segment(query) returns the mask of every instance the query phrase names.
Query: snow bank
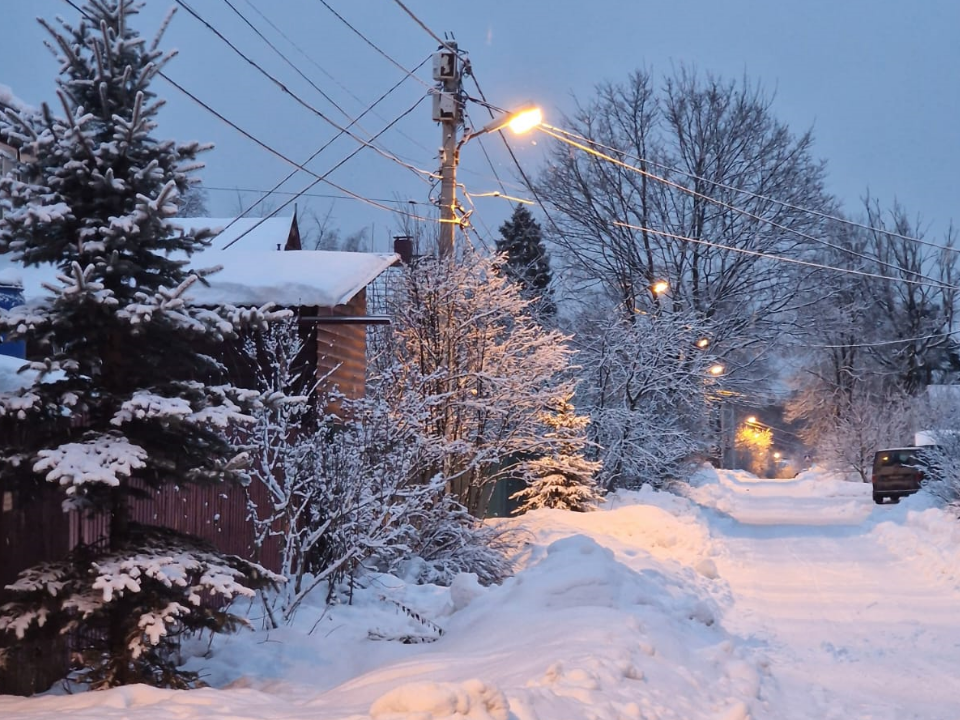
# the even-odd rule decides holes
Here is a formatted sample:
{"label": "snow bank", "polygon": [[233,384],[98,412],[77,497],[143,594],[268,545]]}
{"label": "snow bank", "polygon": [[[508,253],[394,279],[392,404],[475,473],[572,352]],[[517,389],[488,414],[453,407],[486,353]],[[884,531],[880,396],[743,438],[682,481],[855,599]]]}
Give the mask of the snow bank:
{"label": "snow bank", "polygon": [[891,508],[884,506],[885,513],[876,515],[878,520],[870,535],[897,556],[906,559],[921,569],[933,581],[946,583],[960,590],[960,524],[955,513],[943,508],[932,507],[934,500],[925,491],[901,500],[899,504]]}
{"label": "snow bank", "polygon": [[459,720],[510,720],[508,701],[500,690],[476,679],[472,679],[459,684],[422,682],[402,686],[390,691],[373,703],[370,709],[371,720],[444,720],[448,718]]}
{"label": "snow bank", "polygon": [[[515,527],[525,538],[519,573],[500,586],[481,588],[472,575],[459,575],[450,588],[411,585],[392,575],[373,575],[355,590],[351,605],[324,606],[322,592],[301,607],[293,626],[216,638],[211,649],[205,639],[186,647],[187,668],[198,671],[213,688],[197,692],[120,689],[68,697],[0,698],[0,716],[34,719],[67,715],[136,720],[166,716],[182,719],[234,717],[403,720],[580,720],[749,718],[762,708],[768,666],[762,651],[730,635],[723,626],[731,598],[713,557],[714,545],[705,516],[689,498],[647,490],[616,494],[596,513],[542,510],[501,522]],[[249,604],[250,621],[259,625],[259,604]]]}

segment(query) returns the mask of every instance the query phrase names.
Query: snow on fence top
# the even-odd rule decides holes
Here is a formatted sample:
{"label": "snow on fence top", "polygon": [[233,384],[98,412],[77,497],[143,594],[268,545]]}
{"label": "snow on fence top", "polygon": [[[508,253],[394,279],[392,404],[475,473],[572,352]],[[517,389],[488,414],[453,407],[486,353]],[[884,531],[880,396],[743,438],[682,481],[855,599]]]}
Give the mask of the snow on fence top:
{"label": "snow on fence top", "polygon": [[[268,220],[227,249],[222,249],[260,219],[241,219],[227,231],[214,238],[210,248],[191,256],[189,267],[200,269],[222,266],[222,270],[208,277],[209,288],[197,282],[187,293],[195,305],[211,305],[260,306],[270,301],[284,307],[303,306],[331,307],[346,303],[399,259],[395,254],[330,251],[278,251],[286,242],[291,225],[288,217]],[[26,267],[13,263],[5,256],[0,256],[0,276],[8,283],[22,285],[26,302],[50,295],[42,283],[58,285],[56,269],[50,266]],[[184,229],[221,228],[229,224],[231,219],[178,218],[170,221]]]}

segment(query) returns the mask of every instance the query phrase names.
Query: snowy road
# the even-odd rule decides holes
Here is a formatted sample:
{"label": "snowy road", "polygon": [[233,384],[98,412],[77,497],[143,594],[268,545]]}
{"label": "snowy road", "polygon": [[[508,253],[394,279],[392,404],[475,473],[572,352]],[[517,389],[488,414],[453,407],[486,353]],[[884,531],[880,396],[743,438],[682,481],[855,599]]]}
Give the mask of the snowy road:
{"label": "snowy road", "polygon": [[[949,572],[930,572],[917,553],[922,539],[911,533],[901,533],[905,541],[897,548],[895,536],[907,514],[900,505],[874,506],[866,486],[850,485],[851,499],[809,496],[806,484],[794,481],[750,482],[733,474],[725,474],[710,503],[725,513],[711,520],[712,533],[719,549],[718,569],[730,588],[732,602],[724,612],[723,623],[728,631],[763,648],[770,661],[770,716],[782,718],[960,718],[960,592]],[[885,529],[894,530],[892,541]],[[900,526],[885,528],[883,522]]]}
{"label": "snowy road", "polygon": [[[615,495],[599,513],[538,511],[508,522],[521,540],[517,575],[499,587],[481,588],[471,576],[461,576],[452,588],[411,585],[394,576],[380,576],[348,606],[303,608],[294,627],[218,639],[209,655],[204,643],[188,666],[201,672],[212,688],[188,693],[136,687],[67,696],[54,694],[30,699],[0,697],[0,717],[31,720],[90,719],[156,719],[494,720],[958,720],[960,708],[960,522],[919,494],[896,505],[874,506],[868,486],[813,472],[787,481],[761,481],[744,473],[703,471],[683,496],[648,491]],[[381,639],[411,635],[439,637],[435,642],[411,645]]]}

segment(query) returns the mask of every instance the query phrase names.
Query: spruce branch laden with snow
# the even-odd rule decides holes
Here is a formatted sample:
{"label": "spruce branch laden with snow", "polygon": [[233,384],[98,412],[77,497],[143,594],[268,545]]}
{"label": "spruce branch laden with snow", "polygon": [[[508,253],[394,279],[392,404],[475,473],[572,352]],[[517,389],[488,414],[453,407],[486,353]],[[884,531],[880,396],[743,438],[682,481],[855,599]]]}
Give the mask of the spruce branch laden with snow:
{"label": "spruce branch laden with snow", "polygon": [[522,502],[514,513],[520,513],[540,508],[555,508],[582,512],[594,509],[603,500],[596,484],[596,478],[602,467],[602,461],[590,461],[583,456],[588,443],[586,431],[590,417],[577,415],[570,396],[562,396],[554,399],[551,409],[541,413],[541,420],[549,430],[545,435],[545,451],[541,456],[521,463],[518,472],[528,483],[527,487],[510,497]]}
{"label": "spruce branch laden with snow", "polygon": [[[23,109],[0,116],[0,140],[21,151],[17,171],[0,179],[0,253],[25,266],[54,266],[61,274],[44,299],[0,314],[0,333],[27,342],[39,379],[21,391],[0,395],[0,420],[13,429],[0,439],[0,479],[25,502],[41,502],[52,490],[61,493],[65,507],[107,517],[108,534],[95,546],[81,547],[50,570],[28,569],[11,588],[11,601],[0,609],[4,639],[19,644],[35,631],[67,633],[76,630],[95,643],[85,657],[89,678],[101,686],[140,682],[180,685],[172,638],[198,629],[228,630],[239,622],[226,611],[208,609],[262,585],[268,575],[256,565],[222,557],[167,529],[142,529],[131,521],[130,496],[151,497],[161,488],[237,480],[240,463],[226,437],[227,429],[247,422],[258,395],[231,386],[220,361],[223,343],[234,338],[240,325],[260,327],[278,317],[273,309],[197,308],[189,304],[190,287],[202,274],[188,270],[189,256],[209,243],[210,232],[187,233],[168,222],[191,185],[202,145],[155,139],[156,121],[161,105],[150,85],[175,53],[159,51],[160,35],[150,44],[130,27],[144,3],[127,0],[88,0],[78,21],[40,22],[50,33],[48,45],[62,65],[57,84],[58,108]],[[177,579],[163,573],[175,545]],[[34,581],[52,573],[53,584]],[[57,583],[70,592],[54,592]]]}

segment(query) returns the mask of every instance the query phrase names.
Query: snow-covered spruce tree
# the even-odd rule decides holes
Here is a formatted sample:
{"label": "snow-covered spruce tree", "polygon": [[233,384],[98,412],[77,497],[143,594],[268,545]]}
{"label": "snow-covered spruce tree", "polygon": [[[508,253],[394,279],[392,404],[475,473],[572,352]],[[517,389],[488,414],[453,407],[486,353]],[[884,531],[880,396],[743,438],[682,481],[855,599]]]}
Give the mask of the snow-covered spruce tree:
{"label": "snow-covered spruce tree", "polygon": [[583,455],[587,443],[586,430],[590,417],[577,415],[570,396],[561,396],[554,399],[552,410],[541,413],[541,420],[549,429],[545,436],[549,447],[544,455],[521,464],[520,474],[526,477],[529,486],[511,497],[523,501],[515,512],[520,513],[539,508],[556,508],[582,512],[594,509],[602,499],[594,480],[603,462],[587,460]]}
{"label": "snow-covered spruce tree", "polygon": [[409,402],[426,410],[426,415],[419,423],[419,433],[434,447],[432,465],[424,470],[424,477],[444,476],[452,494],[476,518],[484,515],[495,480],[510,473],[521,453],[536,452],[543,442],[543,428],[538,416],[555,396],[572,393],[573,387],[567,373],[572,352],[563,333],[544,330],[527,312],[530,302],[522,297],[520,286],[495,270],[502,257],[486,258],[466,248],[461,260],[424,258],[398,275],[386,298],[387,310],[393,319],[386,350],[378,356],[381,367],[393,365],[392,381],[412,394]]}
{"label": "snow-covered spruce tree", "polygon": [[77,547],[67,558],[28,569],[9,588],[9,599],[0,609],[0,635],[14,647],[38,633],[73,633],[78,650],[79,677],[97,688],[136,682],[173,686],[191,685],[197,677],[177,671],[176,640],[183,633],[229,630],[242,621],[229,612],[229,601],[275,579],[257,565],[218,553],[202,542],[167,529],[142,527],[131,521],[130,502],[136,495],[146,500],[161,488],[230,481],[239,465],[224,430],[248,419],[244,406],[254,396],[223,381],[222,366],[212,355],[243,319],[255,326],[273,320],[271,311],[204,310],[187,304],[189,287],[198,277],[187,270],[188,256],[205,245],[206,234],[185,234],[168,223],[188,186],[201,145],[158,140],[152,135],[161,103],[148,87],[172,55],[141,39],[129,24],[143,3],[126,0],[88,0],[77,26],[61,19],[59,29],[41,20],[62,67],[57,89],[62,115],[45,106],[37,114],[9,113],[0,119],[0,139],[22,150],[18,173],[0,179],[0,252],[25,266],[54,266],[61,273],[46,299],[0,314],[0,331],[27,340],[40,378],[23,391],[0,396],[0,414],[15,418],[17,434],[0,438],[0,478],[25,503],[37,498],[45,485],[59,487],[65,510],[105,516],[107,533],[97,544]]}
{"label": "snow-covered spruce tree", "polygon": [[503,223],[499,229],[501,237],[496,240],[497,251],[506,255],[506,263],[502,266],[507,276],[522,286],[524,297],[535,301],[534,308],[538,313],[550,315],[556,312],[551,290],[552,275],[539,224],[523,205],[517,205],[510,219]]}

